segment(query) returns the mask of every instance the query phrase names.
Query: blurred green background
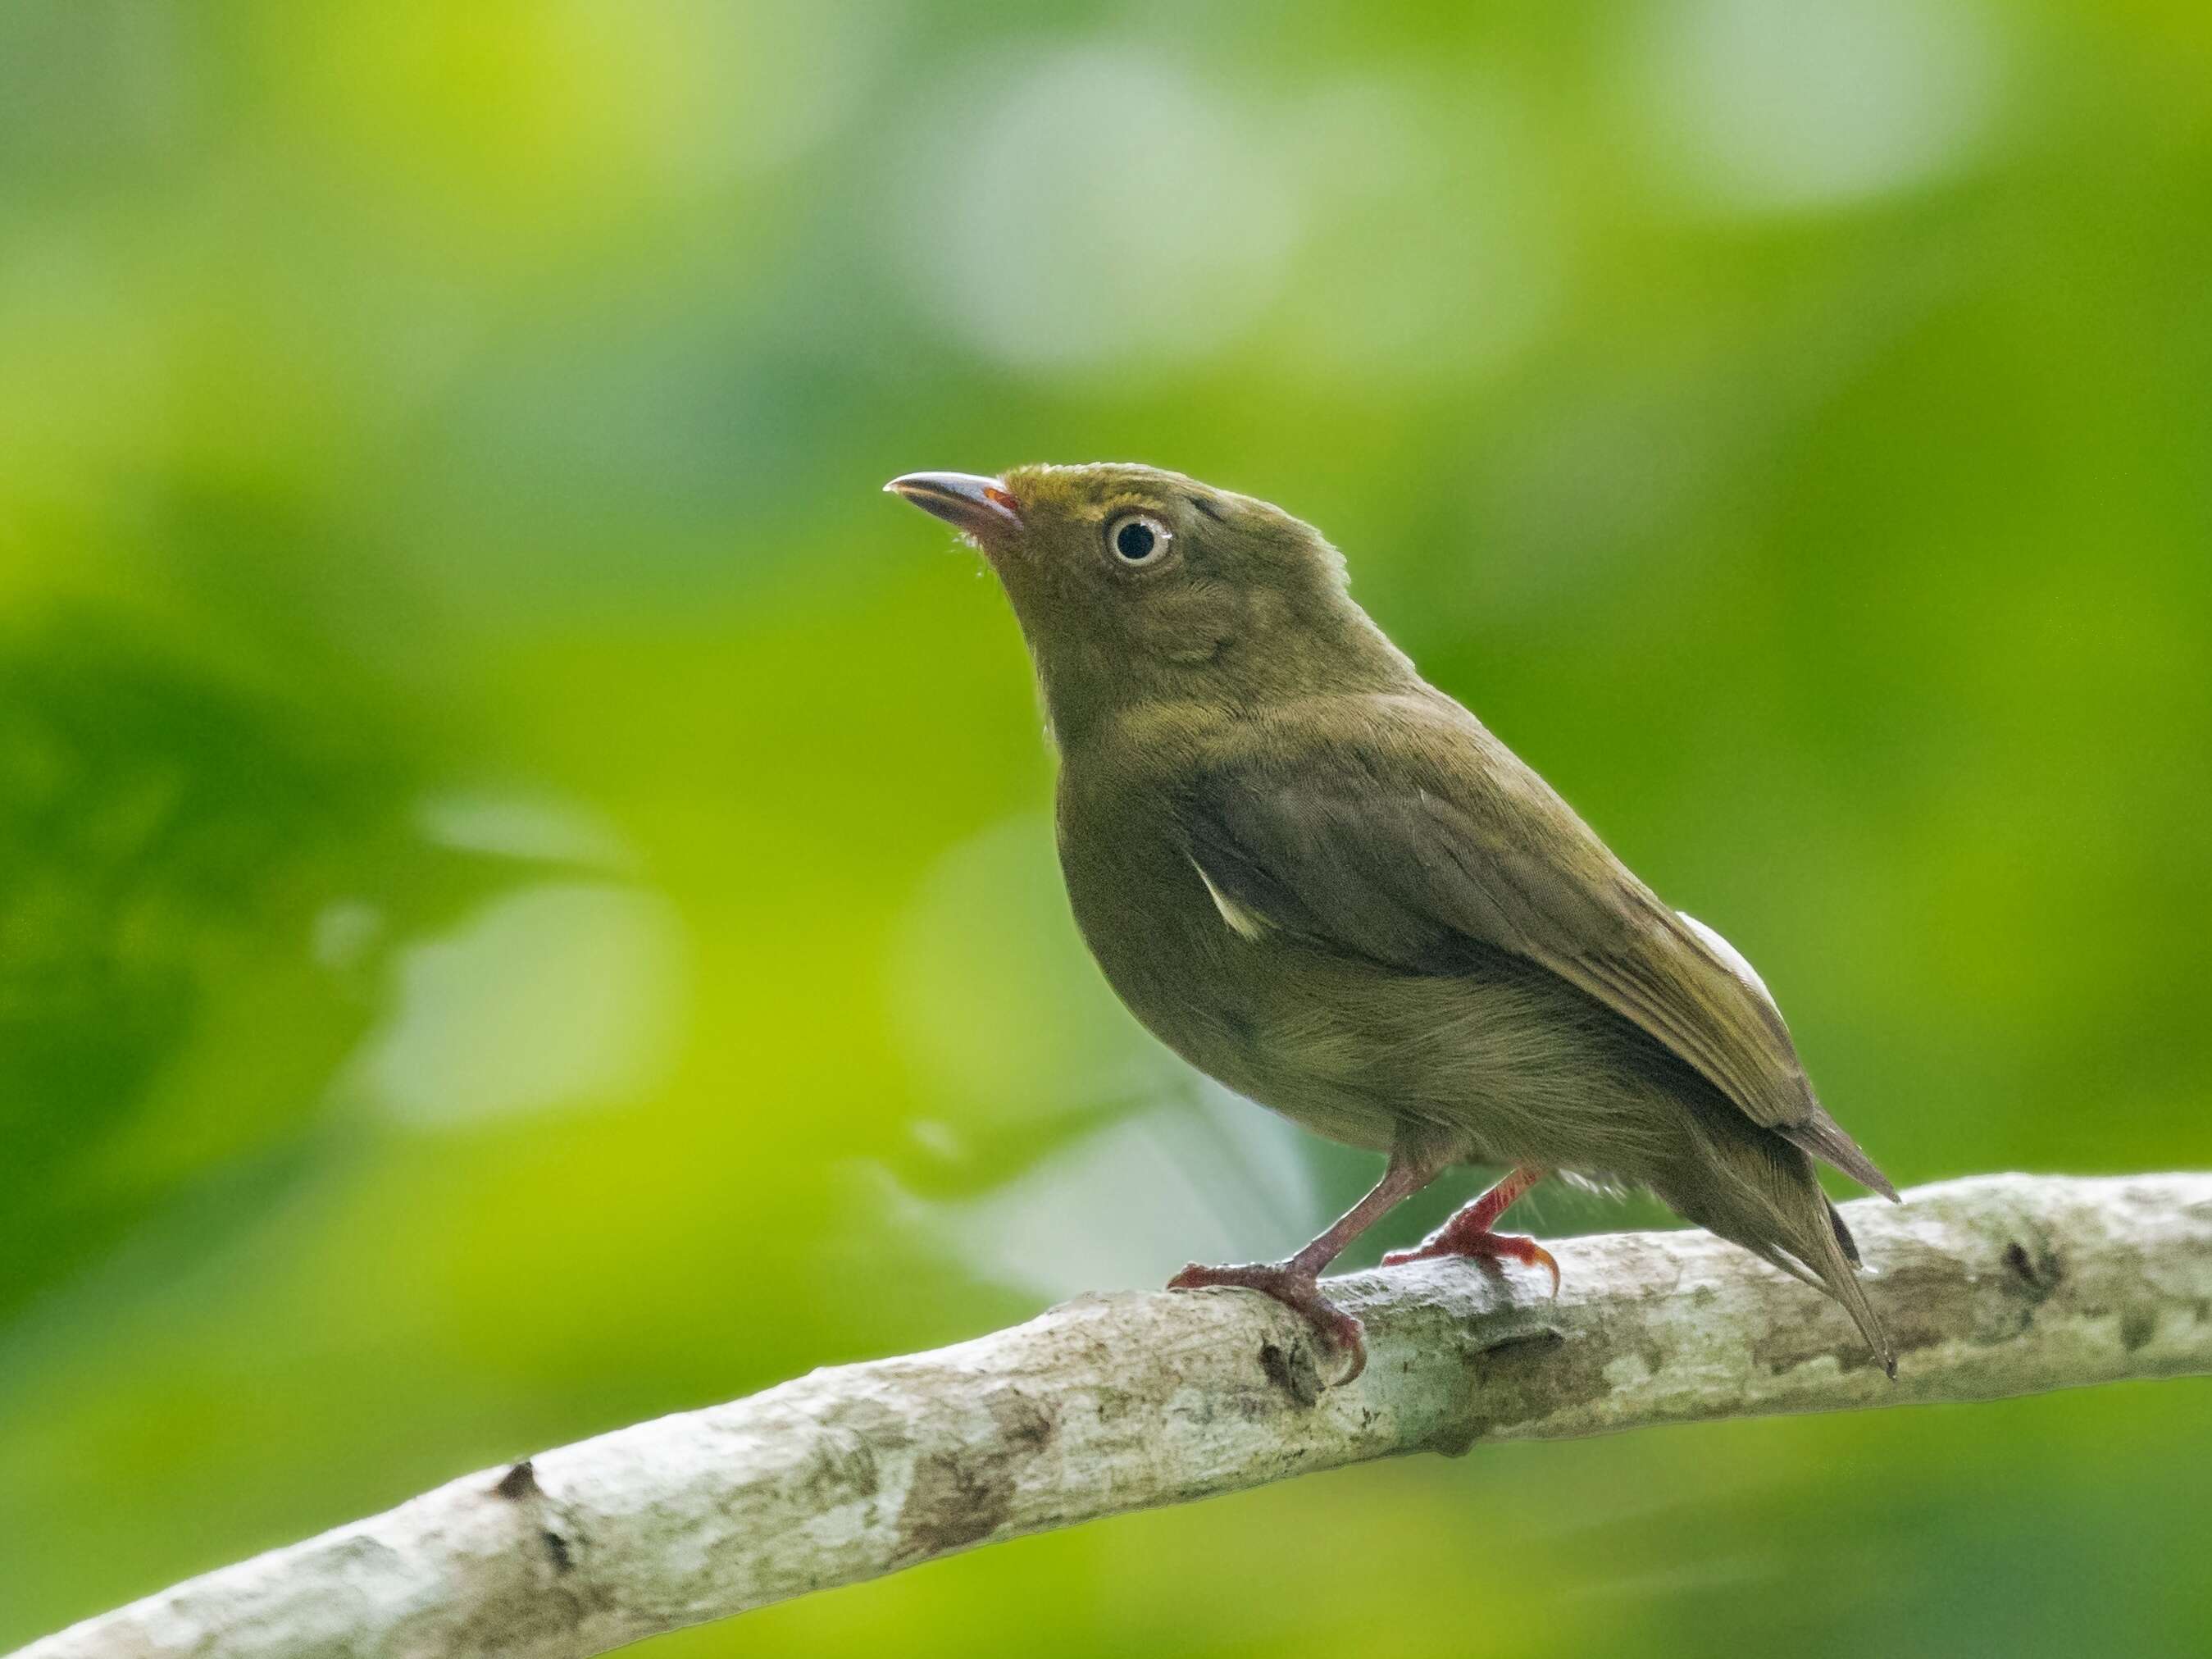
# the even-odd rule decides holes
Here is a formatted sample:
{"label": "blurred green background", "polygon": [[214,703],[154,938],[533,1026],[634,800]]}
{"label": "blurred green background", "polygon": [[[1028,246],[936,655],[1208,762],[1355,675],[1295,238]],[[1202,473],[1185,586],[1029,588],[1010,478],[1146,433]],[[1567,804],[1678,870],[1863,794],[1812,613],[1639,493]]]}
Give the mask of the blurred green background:
{"label": "blurred green background", "polygon": [[[529,1449],[844,1361],[963,1338],[1067,1294],[1288,1248],[1368,1182],[1372,1160],[1320,1144],[1179,1072],[1120,1013],[1079,952],[1050,861],[1048,761],[1016,630],[974,558],[878,488],[903,470],[1141,458],[1281,501],[1347,550],[1358,595],[1425,667],[1548,775],[1655,885],[1735,939],[1779,992],[1826,1097],[1900,1183],[2008,1167],[2087,1172],[2212,1164],[2212,11],[2185,4],[1856,0],[1320,6],[10,0],[0,5],[0,1646]],[[1364,1468],[1001,1547],[666,1641],[660,1654],[1085,1654],[2177,1653],[2212,1641],[2211,1401],[2182,1382],[1972,1407],[1717,1426]],[[1652,1208],[1546,1192],[1528,1212],[1553,1233],[1663,1221]],[[1419,1231],[1474,1186],[1472,1174],[1393,1222],[1358,1259]]]}

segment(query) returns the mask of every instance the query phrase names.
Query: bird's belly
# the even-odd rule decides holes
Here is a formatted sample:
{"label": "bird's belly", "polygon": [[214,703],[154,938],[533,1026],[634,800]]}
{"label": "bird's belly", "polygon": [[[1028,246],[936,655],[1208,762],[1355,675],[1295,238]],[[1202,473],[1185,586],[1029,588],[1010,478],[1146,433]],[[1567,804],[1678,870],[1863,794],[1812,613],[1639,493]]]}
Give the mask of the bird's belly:
{"label": "bird's belly", "polygon": [[1324,1009],[1296,1010],[1278,999],[1255,1000],[1242,1006],[1217,995],[1206,1006],[1176,1002],[1171,999],[1128,999],[1133,1010],[1152,1032],[1188,1062],[1232,1091],[1334,1140],[1383,1152],[1397,1143],[1406,1115],[1397,1097],[1371,1085],[1355,1034],[1335,1028]]}
{"label": "bird's belly", "polygon": [[1132,821],[1060,846],[1078,925],[1109,981],[1138,1019],[1171,1050],[1231,1090],[1337,1141],[1386,1151],[1411,1132],[1453,1158],[1484,1163],[1523,1162],[1641,1180],[1646,1149],[1662,1146],[1681,1109],[1669,1074],[1654,1071],[1650,1040],[1542,969],[1504,953],[1471,956],[1463,973],[1415,975],[1267,930],[1251,939],[1232,929],[1185,856]]}
{"label": "bird's belly", "polygon": [[1087,902],[1079,884],[1070,881],[1078,923],[1103,974],[1122,1002],[1152,1034],[1189,1064],[1236,1092],[1334,1140],[1386,1151],[1395,1142],[1400,1114],[1365,1079],[1364,1045],[1297,962],[1231,935],[1200,888],[1200,909],[1173,903],[1129,904],[1125,886],[1111,909]]}
{"label": "bird's belly", "polygon": [[1641,1036],[1549,976],[1507,963],[1451,976],[1411,975],[1277,938],[1252,942],[1230,936],[1216,917],[1212,934],[1195,931],[1177,951],[1144,950],[1118,962],[1097,952],[1109,980],[1144,1025],[1189,1063],[1239,1093],[1337,1141],[1386,1151],[1412,1131],[1459,1161],[1530,1164],[1638,1180],[1644,1146],[1656,1144],[1680,1107],[1666,1079],[1646,1068]]}

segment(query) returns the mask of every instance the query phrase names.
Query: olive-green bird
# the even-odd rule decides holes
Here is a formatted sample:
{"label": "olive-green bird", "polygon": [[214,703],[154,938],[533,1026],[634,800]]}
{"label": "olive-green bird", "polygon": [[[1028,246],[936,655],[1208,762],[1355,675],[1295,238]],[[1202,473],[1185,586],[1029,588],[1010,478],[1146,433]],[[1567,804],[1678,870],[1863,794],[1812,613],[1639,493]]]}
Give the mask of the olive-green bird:
{"label": "olive-green bird", "polygon": [[1503,1210],[1547,1173],[1653,1191],[1676,1212],[1836,1298],[1893,1376],[1890,1343],[1858,1280],[1852,1235],[1815,1180],[1815,1158],[1894,1199],[1894,1188],[1814,1097],[1774,1000],[1749,963],[1715,932],[1659,900],[1540,777],[1456,702],[1429,684],[1348,595],[1343,558],[1317,532],[1267,503],[1142,465],[1019,468],[995,479],[955,473],[910,473],[886,488],[954,526],[980,548],[1005,586],[1032,654],[1059,757],[1057,844],[1081,933],[1119,997],[1161,1042],[1228,1087],[1329,1137],[1389,1156],[1375,1188],[1313,1242],[1282,1263],[1185,1269],[1172,1287],[1246,1286],[1290,1304],[1345,1352],[1347,1381],[1364,1363],[1358,1322],[1322,1295],[1317,1274],[1370,1224],[1455,1163],[1510,1166],[1511,1175],[1397,1261],[1451,1255],[1558,1267],[1534,1241],[1492,1231]]}

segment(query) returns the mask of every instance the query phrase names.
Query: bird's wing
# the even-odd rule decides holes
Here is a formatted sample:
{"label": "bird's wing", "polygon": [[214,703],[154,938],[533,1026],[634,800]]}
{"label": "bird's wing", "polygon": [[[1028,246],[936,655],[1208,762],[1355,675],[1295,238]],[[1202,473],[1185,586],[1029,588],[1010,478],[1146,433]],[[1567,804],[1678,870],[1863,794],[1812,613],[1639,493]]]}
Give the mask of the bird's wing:
{"label": "bird's wing", "polygon": [[1887,1191],[1887,1182],[1818,1104],[1780,1013],[1744,960],[1709,930],[1666,906],[1613,854],[1550,787],[1457,706],[1396,697],[1337,701],[1261,721],[1188,774],[1176,798],[1190,855],[1228,922],[1247,934],[1269,928],[1419,974],[1450,974],[1468,965],[1471,945],[1509,952],[1539,964],[1648,1033],[1703,1074],[1755,1122],[1784,1133],[1866,1183]]}

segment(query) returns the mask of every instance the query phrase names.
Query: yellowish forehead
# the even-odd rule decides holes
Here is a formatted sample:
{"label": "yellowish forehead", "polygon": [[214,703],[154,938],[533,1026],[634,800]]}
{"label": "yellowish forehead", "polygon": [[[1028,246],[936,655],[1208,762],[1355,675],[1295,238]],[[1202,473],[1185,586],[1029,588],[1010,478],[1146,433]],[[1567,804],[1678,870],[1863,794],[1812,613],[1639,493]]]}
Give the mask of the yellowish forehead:
{"label": "yellowish forehead", "polygon": [[1098,520],[1133,507],[1161,507],[1204,488],[1179,475],[1141,465],[1102,464],[1076,466],[1045,466],[1016,469],[1007,475],[1007,481],[1017,495],[1040,507],[1049,507],[1079,520]]}

